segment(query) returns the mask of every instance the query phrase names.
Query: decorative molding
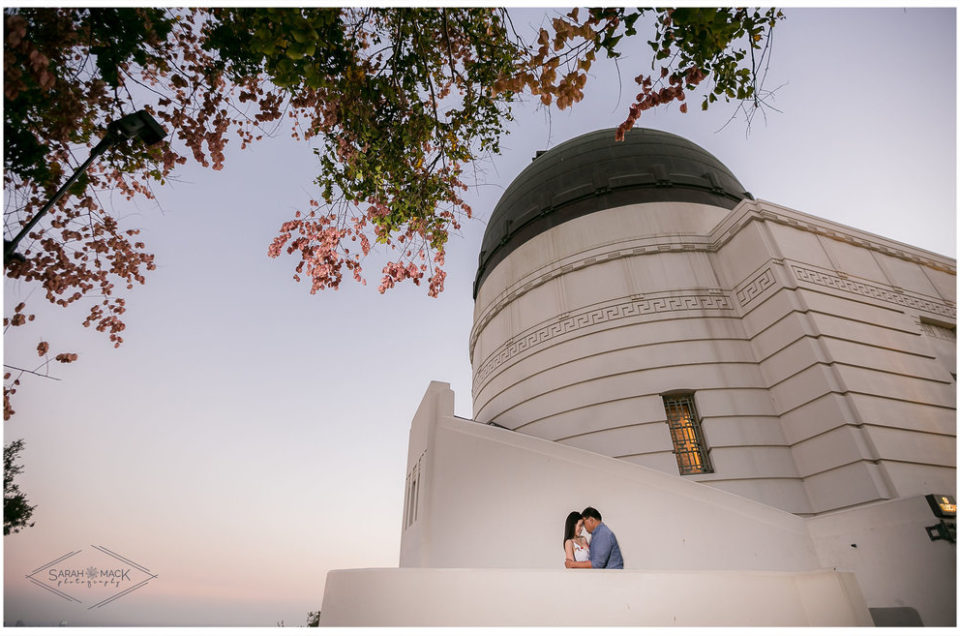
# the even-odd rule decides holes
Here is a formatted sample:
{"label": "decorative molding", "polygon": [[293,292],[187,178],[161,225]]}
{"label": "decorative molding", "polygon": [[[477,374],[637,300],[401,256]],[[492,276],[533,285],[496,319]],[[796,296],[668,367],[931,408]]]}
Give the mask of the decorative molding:
{"label": "decorative molding", "polygon": [[561,265],[556,265],[550,270],[517,283],[499,298],[493,301],[476,321],[471,331],[469,346],[471,362],[477,338],[483,329],[502,309],[527,292],[557,277],[597,264],[601,264],[623,258],[647,254],[677,251],[710,251],[710,244],[704,240],[699,243],[689,243],[690,237],[685,235],[686,243],[650,243],[644,240],[644,244],[624,247],[624,241],[619,241],[607,252],[596,253]]}
{"label": "decorative molding", "polygon": [[776,283],[776,279],[771,269],[769,267],[761,273],[743,287],[736,291],[736,297],[741,307],[745,307],[752,301],[758,297],[768,288]]}
{"label": "decorative molding", "polygon": [[711,251],[717,251],[727,243],[752,220],[768,221],[829,238],[937,270],[956,276],[956,261],[915,247],[893,241],[852,228],[836,224],[831,221],[779,206],[766,201],[752,201],[746,200],[736,207],[728,218],[718,226],[714,233],[717,238],[711,246]]}
{"label": "decorative molding", "polygon": [[903,293],[860,282],[793,264],[791,266],[797,279],[809,284],[827,287],[907,307],[953,318],[956,318],[956,307],[949,304],[939,303]]}
{"label": "decorative molding", "polygon": [[[527,292],[559,276],[598,263],[603,263],[627,257],[676,251],[702,251],[715,254],[752,221],[768,221],[848,243],[856,246],[954,275],[956,271],[955,260],[913,251],[910,246],[889,242],[883,238],[833,224],[829,221],[777,206],[768,202],[746,200],[738,206],[713,231],[709,237],[675,236],[666,242],[650,242],[649,237],[637,242],[622,241],[613,246],[606,246],[609,250],[553,267],[548,271],[541,269],[506,290],[501,297],[492,301],[476,321],[470,334],[469,353],[472,362],[475,345],[481,331],[502,309]],[[955,308],[944,305],[936,313],[955,317]],[[738,299],[743,307],[757,296],[740,298],[738,291]],[[884,299],[891,302],[917,308],[921,306]],[[865,294],[875,298],[882,297],[869,293]],[[918,303],[925,303],[920,299],[912,299]],[[879,288],[874,288],[880,292],[889,293]],[[913,298],[902,294],[896,294],[906,298]]]}
{"label": "decorative molding", "polygon": [[621,300],[573,314],[565,314],[552,323],[538,327],[507,341],[478,366],[473,383],[475,395],[482,388],[482,384],[501,366],[521,354],[544,344],[549,341],[587,327],[591,327],[611,321],[657,313],[694,310],[705,311],[733,310],[729,296],[722,293],[704,293]]}

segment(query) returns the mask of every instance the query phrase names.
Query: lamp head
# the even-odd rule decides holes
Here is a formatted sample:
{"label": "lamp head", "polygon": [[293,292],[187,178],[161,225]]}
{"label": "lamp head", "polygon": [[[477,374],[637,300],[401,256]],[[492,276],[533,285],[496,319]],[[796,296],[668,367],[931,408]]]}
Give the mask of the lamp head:
{"label": "lamp head", "polygon": [[108,135],[112,135],[121,139],[139,138],[147,147],[162,141],[166,135],[165,129],[148,113],[144,110],[140,110],[110,123],[108,127]]}

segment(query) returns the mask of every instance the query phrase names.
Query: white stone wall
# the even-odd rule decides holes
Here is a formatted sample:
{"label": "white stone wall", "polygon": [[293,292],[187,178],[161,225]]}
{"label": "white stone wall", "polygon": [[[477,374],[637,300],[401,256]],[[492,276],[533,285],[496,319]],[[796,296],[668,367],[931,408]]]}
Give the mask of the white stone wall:
{"label": "white stone wall", "polygon": [[808,571],[821,568],[803,519],[777,509],[642,466],[564,445],[453,417],[453,394],[447,384],[433,382],[411,426],[411,460],[420,463],[419,509],[412,515],[405,509],[405,518],[417,518],[402,531],[400,567],[513,568],[563,569],[562,532],[568,512],[594,505],[618,539],[627,569],[738,570]]}
{"label": "white stone wall", "polygon": [[[718,262],[729,263],[722,255],[727,248],[767,254],[767,259],[757,263],[753,280],[746,285],[758,291],[740,296],[744,327],[755,349],[814,514],[881,500],[955,490],[955,362],[942,355],[939,360],[926,332],[935,331],[942,341],[956,332],[942,325],[955,325],[955,295],[944,283],[953,277],[954,261],[762,202],[759,217],[718,251]],[[734,216],[748,217],[752,211],[736,210]]]}
{"label": "white stone wall", "polygon": [[335,570],[327,578],[320,620],[320,626],[665,626],[731,626],[818,626],[845,627],[873,625],[853,575],[829,571],[805,573],[757,572],[676,572],[563,570],[426,568]]}
{"label": "white stone wall", "polygon": [[923,497],[910,497],[819,516],[808,521],[808,527],[823,566],[854,573],[870,606],[876,608],[915,608],[925,626],[956,626],[956,545],[943,540],[930,541],[924,529],[936,524],[938,520]]}
{"label": "white stone wall", "polygon": [[569,221],[526,242],[495,267],[478,291],[471,345],[474,374],[474,419],[669,472],[678,473],[660,394],[677,389],[693,390],[715,473],[687,477],[800,514],[811,515],[876,501],[932,492],[954,492],[955,468],[955,261],[764,202],[745,201],[733,211],[691,203],[652,203],[620,207]]}
{"label": "white stone wall", "polygon": [[[405,523],[401,538],[400,569],[453,568],[483,576],[487,568],[504,589],[514,589],[512,573],[533,567],[563,576],[562,529],[567,512],[593,505],[618,538],[627,571],[659,575],[670,572],[683,576],[713,572],[721,582],[728,575],[731,590],[744,583],[737,573],[764,572],[803,576],[825,570],[854,573],[866,607],[882,611],[914,611],[924,625],[953,625],[956,609],[956,546],[945,541],[931,541],[924,529],[938,521],[922,497],[908,497],[864,505],[807,518],[666,473],[577,448],[454,417],[454,398],[448,384],[433,382],[429,388],[411,426],[408,473],[419,475],[419,497],[404,510]],[[461,624],[505,624],[476,622],[470,599],[454,594],[463,612]],[[391,603],[392,596],[378,587],[355,602]],[[377,586],[411,585],[420,578],[389,574],[391,583],[373,578]],[[427,594],[451,582],[428,575],[417,594]],[[688,622],[716,615],[715,624],[724,624],[722,614],[698,613],[704,608],[694,602]],[[653,618],[628,612],[616,615],[633,624],[659,624]],[[549,615],[533,609],[522,624],[551,624]],[[347,589],[367,580],[361,577],[344,583]],[[562,585],[565,579],[548,576],[549,585]],[[629,585],[615,593],[630,595]],[[741,624],[768,624],[759,619]]]}

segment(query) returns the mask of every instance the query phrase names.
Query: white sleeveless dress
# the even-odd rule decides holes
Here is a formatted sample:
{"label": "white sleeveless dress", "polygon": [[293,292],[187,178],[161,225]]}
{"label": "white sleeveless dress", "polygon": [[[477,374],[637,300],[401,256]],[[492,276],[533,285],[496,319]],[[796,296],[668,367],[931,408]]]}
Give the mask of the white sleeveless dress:
{"label": "white sleeveless dress", "polygon": [[574,560],[578,562],[590,561],[590,555],[589,546],[583,548],[574,541],[573,544],[574,556]]}

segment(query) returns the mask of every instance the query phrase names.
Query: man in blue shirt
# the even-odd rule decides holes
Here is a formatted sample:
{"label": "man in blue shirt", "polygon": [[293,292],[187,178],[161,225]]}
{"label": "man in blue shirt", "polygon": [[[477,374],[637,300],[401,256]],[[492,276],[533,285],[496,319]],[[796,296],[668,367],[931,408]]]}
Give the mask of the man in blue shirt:
{"label": "man in blue shirt", "polygon": [[591,535],[590,548],[590,568],[620,569],[624,567],[622,555],[615,535],[602,521],[601,513],[593,507],[588,507],[581,513],[584,519],[584,526]]}

